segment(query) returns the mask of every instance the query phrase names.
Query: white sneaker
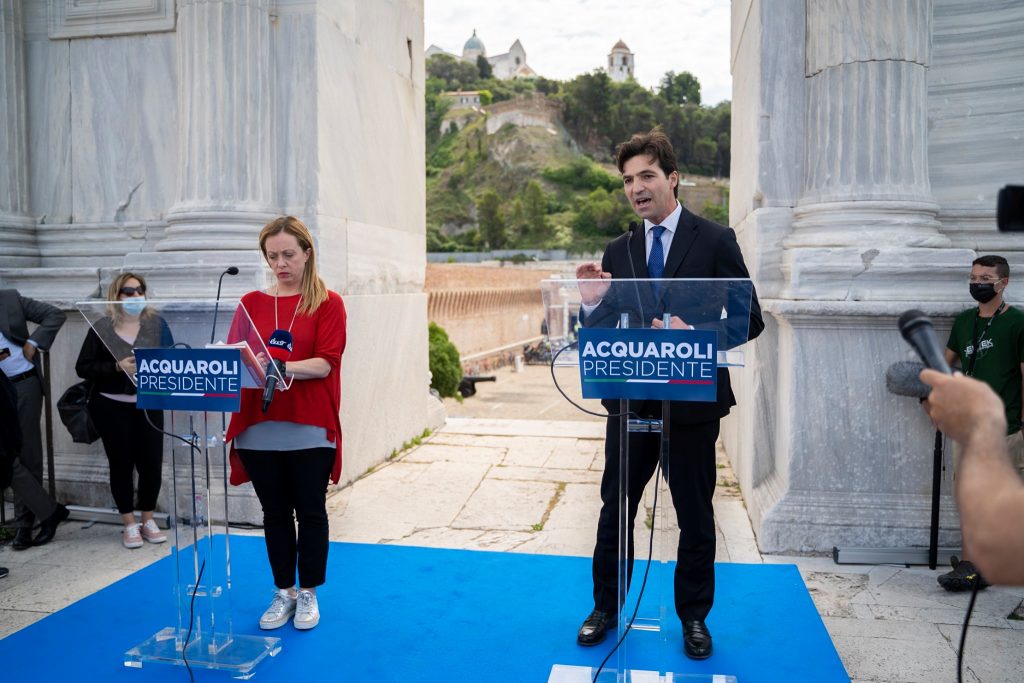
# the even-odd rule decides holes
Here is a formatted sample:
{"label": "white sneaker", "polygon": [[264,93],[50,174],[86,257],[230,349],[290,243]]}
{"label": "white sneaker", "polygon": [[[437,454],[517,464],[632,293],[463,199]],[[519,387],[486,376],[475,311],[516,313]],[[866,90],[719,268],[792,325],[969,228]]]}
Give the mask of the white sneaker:
{"label": "white sneaker", "polygon": [[133,523],[135,524],[125,525],[123,532],[123,546],[129,549],[135,549],[141,547],[143,544],[141,529],[142,525],[138,523]]}
{"label": "white sneaker", "polygon": [[155,544],[164,543],[167,539],[166,535],[158,526],[154,520],[151,519],[141,526],[141,535],[144,540]]}
{"label": "white sneaker", "polygon": [[264,630],[270,630],[278,628],[284,625],[296,611],[297,598],[289,595],[288,589],[280,589],[275,592],[274,597],[270,605],[260,618],[259,623],[260,628]]}
{"label": "white sneaker", "polygon": [[301,630],[306,630],[314,628],[319,622],[320,616],[316,594],[308,590],[300,590],[298,594],[298,601],[294,621],[295,628]]}

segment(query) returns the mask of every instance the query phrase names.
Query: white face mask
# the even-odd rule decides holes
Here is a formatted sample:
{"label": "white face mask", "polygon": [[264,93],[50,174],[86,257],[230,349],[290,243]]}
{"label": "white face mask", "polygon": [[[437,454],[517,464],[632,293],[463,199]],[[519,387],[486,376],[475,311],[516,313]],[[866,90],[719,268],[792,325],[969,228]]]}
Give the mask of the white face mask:
{"label": "white face mask", "polygon": [[136,316],[140,315],[146,306],[146,301],[145,297],[133,297],[122,300],[123,311],[129,315]]}

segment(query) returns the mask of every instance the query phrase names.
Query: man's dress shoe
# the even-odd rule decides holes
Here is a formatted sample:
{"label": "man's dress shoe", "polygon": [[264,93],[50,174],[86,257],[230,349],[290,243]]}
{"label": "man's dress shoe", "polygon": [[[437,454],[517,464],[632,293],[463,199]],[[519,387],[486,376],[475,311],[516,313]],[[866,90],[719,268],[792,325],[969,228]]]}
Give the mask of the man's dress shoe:
{"label": "man's dress shoe", "polygon": [[578,644],[584,646],[592,646],[597,644],[604,640],[606,632],[617,625],[617,617],[613,614],[594,609],[586,618],[578,632],[577,639]]}
{"label": "man's dress shoe", "polygon": [[33,541],[33,545],[38,546],[44,545],[53,539],[58,525],[69,517],[69,511],[64,505],[58,504],[56,509],[53,514],[45,520],[41,522],[40,531]]}
{"label": "man's dress shoe", "polygon": [[712,638],[703,620],[692,620],[683,623],[683,633],[684,649],[686,656],[692,659],[706,659],[712,655]]}
{"label": "man's dress shoe", "polygon": [[32,531],[30,527],[19,527],[16,531],[12,543],[12,549],[20,551],[31,547],[33,543],[32,538]]}

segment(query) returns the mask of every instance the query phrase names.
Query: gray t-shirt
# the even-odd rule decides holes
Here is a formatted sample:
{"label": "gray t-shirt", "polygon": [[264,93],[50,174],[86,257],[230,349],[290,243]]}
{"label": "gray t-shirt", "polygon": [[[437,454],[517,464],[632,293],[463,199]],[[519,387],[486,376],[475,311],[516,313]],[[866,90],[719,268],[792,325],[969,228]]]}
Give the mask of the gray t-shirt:
{"label": "gray t-shirt", "polygon": [[290,451],[317,448],[335,448],[335,443],[328,440],[326,430],[320,427],[285,421],[265,421],[250,426],[234,439],[235,448],[250,450]]}

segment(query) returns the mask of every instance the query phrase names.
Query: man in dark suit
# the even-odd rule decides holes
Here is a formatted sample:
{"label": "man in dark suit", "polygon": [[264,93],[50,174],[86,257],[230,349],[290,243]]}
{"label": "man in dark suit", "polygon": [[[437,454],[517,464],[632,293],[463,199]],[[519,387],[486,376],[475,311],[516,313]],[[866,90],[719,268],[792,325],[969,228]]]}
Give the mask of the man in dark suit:
{"label": "man in dark suit", "polygon": [[[0,491],[9,486],[11,481],[13,464],[21,448],[21,431],[17,413],[17,389],[4,373],[0,371]],[[10,571],[5,567],[0,567],[0,578],[7,576]]]}
{"label": "man in dark suit", "polygon": [[[52,499],[41,484],[43,464],[40,423],[43,395],[43,386],[38,349],[49,349],[66,318],[62,311],[51,305],[22,296],[16,289],[1,289],[0,294],[0,369],[17,389],[17,412],[22,434],[21,452],[13,461],[11,486],[15,494],[15,537],[11,547],[16,550],[23,550],[33,545],[42,545],[52,540],[58,524],[69,516],[67,509]],[[33,540],[32,529],[37,519],[42,523],[39,534]],[[39,326],[30,334],[28,327],[30,320]]]}
{"label": "man in dark suit", "polygon": [[[630,313],[630,326],[663,327],[662,314],[671,313],[671,327],[718,329],[720,349],[735,346],[757,336],[764,327],[753,286],[743,282],[750,304],[749,320],[721,320],[722,305],[692,305],[702,294],[677,286],[654,290],[646,283],[610,290],[612,278],[698,278],[743,279],[750,278],[733,230],[694,215],[677,201],[679,177],[673,148],[667,136],[657,128],[646,134],[635,134],[615,152],[627,199],[643,222],[609,243],[600,265],[591,262],[577,268],[577,279],[594,279],[593,284],[579,283],[582,297],[581,317],[584,326],[616,326],[621,312]],[[683,626],[684,653],[690,658],[703,659],[712,655],[712,639],[705,622],[713,603],[716,541],[712,500],[716,479],[715,446],[719,433],[719,421],[735,403],[727,369],[718,369],[716,402],[672,402],[668,427],[670,442],[668,482],[681,531],[674,580],[675,608]],[[606,428],[605,467],[601,485],[602,505],[593,560],[594,608],[578,632],[577,643],[587,646],[598,644],[618,621],[618,515],[620,418],[609,417]],[[628,511],[628,571],[633,566],[633,524],[643,489],[657,468],[660,435],[634,432],[629,434]],[[661,418],[661,402],[632,401],[629,409],[642,417]],[[610,414],[618,411],[618,401],[604,403]],[[681,298],[691,299],[688,305],[678,305]]]}

